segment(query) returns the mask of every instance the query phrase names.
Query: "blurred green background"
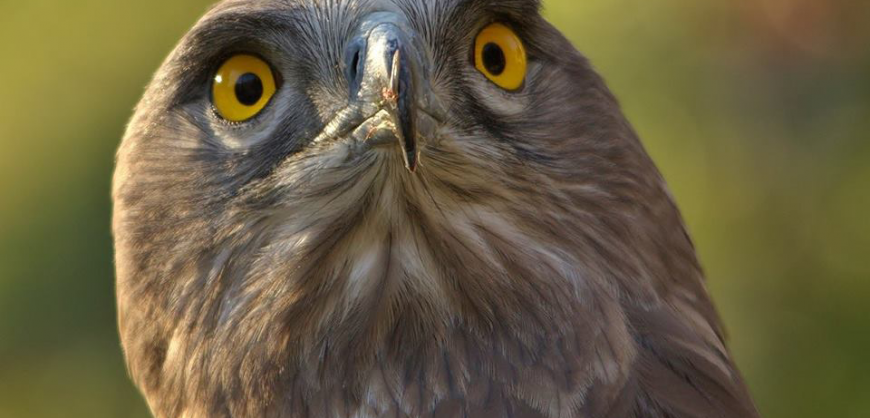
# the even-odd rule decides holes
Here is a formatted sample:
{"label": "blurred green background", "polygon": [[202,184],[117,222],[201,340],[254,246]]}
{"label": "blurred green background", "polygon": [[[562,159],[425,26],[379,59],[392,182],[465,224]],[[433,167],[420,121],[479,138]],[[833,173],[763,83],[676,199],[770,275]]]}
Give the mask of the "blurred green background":
{"label": "blurred green background", "polygon": [[[870,252],[870,3],[857,1],[782,0],[545,0],[546,14],[605,75],[669,182],[690,226],[709,276],[709,285],[730,331],[731,346],[765,418],[870,417]],[[134,104],[163,58],[211,1],[0,0],[0,417],[147,417],[147,409],[126,377],[115,327],[109,193],[114,151]]]}

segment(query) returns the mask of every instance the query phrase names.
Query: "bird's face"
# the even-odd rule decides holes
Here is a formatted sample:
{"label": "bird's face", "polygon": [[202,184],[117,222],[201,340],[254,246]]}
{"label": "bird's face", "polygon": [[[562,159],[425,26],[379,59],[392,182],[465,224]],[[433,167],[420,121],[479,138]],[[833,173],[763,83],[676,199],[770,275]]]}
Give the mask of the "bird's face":
{"label": "bird's face", "polygon": [[[568,43],[538,16],[536,1],[457,1],[364,0],[331,2],[303,1],[227,1],[214,8],[191,32],[164,65],[137,116],[128,136],[153,136],[159,139],[130,139],[153,144],[174,161],[189,157],[191,151],[202,152],[231,163],[236,170],[201,166],[201,177],[234,180],[208,192],[238,194],[239,190],[274,174],[283,167],[312,181],[307,183],[283,184],[299,195],[351,179],[364,183],[359,175],[379,173],[379,179],[420,182],[441,168],[481,168],[492,178],[516,162],[525,165],[529,157],[544,165],[557,165],[561,159],[557,141],[577,134],[567,125],[579,114],[583,96],[601,92],[578,91],[573,79],[589,69]],[[397,169],[397,158],[411,174],[422,164],[424,173],[416,177]]]}
{"label": "bird's face", "polygon": [[537,0],[265,0],[222,2],[197,23],[163,65],[138,108],[119,152],[114,194],[119,306],[122,333],[134,373],[146,390],[153,362],[170,362],[183,351],[195,356],[209,342],[246,350],[276,350],[262,358],[286,357],[292,340],[296,350],[343,349],[374,347],[390,335],[418,338],[447,333],[452,326],[511,328],[510,335],[545,334],[578,306],[557,301],[597,289],[615,289],[614,277],[637,278],[637,285],[614,291],[640,300],[647,292],[645,269],[657,262],[656,249],[665,245],[664,231],[682,231],[657,173],[604,85],[580,54],[539,15]]}

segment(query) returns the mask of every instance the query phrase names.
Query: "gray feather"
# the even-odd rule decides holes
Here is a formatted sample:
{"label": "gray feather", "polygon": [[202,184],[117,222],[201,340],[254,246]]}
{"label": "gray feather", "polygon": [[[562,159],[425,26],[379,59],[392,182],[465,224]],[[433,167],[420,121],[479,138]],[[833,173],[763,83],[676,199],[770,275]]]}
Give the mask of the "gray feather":
{"label": "gray feather", "polygon": [[[444,417],[589,418],[620,417],[758,417],[757,413],[724,344],[722,327],[707,294],[694,249],[663,180],[600,77],[570,43],[539,15],[537,0],[262,0],[220,2],[192,29],[162,66],[136,110],[119,151],[113,191],[119,325],[130,373],[157,417]],[[422,139],[418,172],[408,173],[399,153],[360,153],[345,140],[313,141],[348,100],[344,52],[359,20],[375,10],[403,15],[418,35],[428,66],[423,77],[448,110],[436,134]],[[224,58],[242,50],[268,59],[284,82],[265,112],[248,125],[230,126],[213,115],[208,94],[211,75]],[[532,64],[524,89],[515,93],[500,91],[468,63],[475,34],[492,20],[510,23],[527,45]]]}

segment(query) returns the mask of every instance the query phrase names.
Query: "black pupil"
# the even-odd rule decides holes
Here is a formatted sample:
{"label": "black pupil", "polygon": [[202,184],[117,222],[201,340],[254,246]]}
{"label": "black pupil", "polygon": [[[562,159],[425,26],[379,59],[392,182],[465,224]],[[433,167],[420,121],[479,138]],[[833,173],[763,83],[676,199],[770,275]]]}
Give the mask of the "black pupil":
{"label": "black pupil", "polygon": [[239,77],[235,86],[235,93],[240,103],[247,106],[251,106],[259,102],[263,95],[263,85],[261,80],[257,75],[250,73],[246,73]]}
{"label": "black pupil", "polygon": [[494,43],[487,43],[483,48],[483,63],[485,67],[491,74],[496,76],[500,75],[505,71],[506,65],[506,58],[504,52],[501,47]]}

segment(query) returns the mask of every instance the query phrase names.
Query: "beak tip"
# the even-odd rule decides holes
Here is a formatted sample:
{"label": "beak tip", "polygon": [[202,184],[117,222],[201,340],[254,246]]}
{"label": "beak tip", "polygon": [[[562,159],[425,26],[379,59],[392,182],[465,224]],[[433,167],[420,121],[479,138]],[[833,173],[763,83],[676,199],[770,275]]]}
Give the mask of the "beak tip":
{"label": "beak tip", "polygon": [[415,173],[418,167],[418,156],[414,153],[405,153],[405,166],[407,170],[411,173]]}

